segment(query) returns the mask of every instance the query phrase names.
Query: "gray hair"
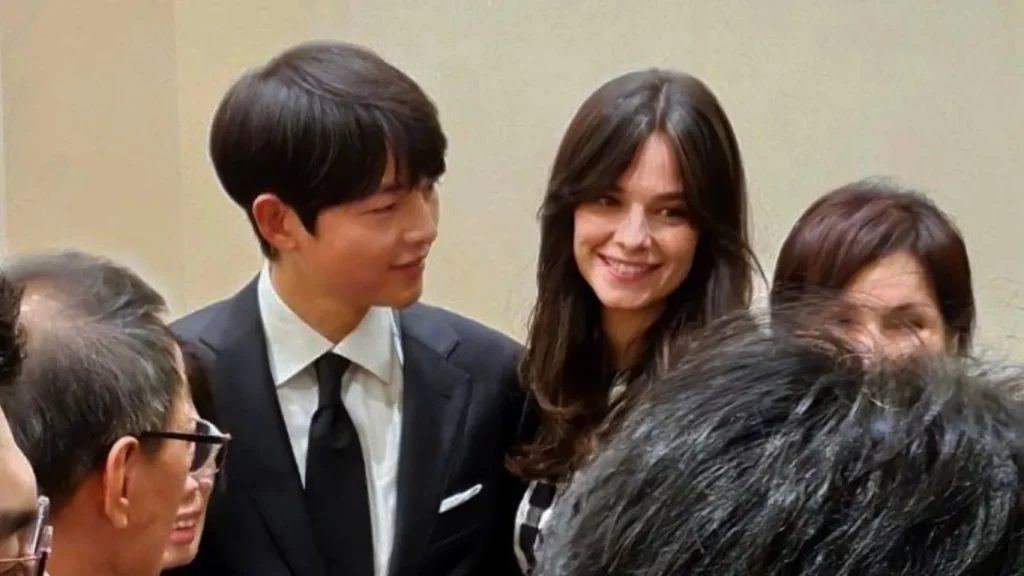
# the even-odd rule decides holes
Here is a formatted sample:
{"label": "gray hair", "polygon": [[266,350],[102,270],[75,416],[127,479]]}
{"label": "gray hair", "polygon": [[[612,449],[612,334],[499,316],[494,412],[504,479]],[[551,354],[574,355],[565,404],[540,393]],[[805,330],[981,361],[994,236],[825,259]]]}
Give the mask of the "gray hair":
{"label": "gray hair", "polygon": [[2,398],[16,439],[34,467],[41,492],[48,495],[58,510],[89,475],[103,465],[112,444],[122,437],[164,429],[183,383],[178,367],[176,342],[161,317],[166,308],[164,299],[135,273],[107,260],[76,251],[19,257],[3,266],[3,275],[24,292],[21,319],[26,337],[25,358],[15,386],[4,384]]}
{"label": "gray hair", "polygon": [[774,330],[747,321],[715,326],[690,346],[685,357],[667,373],[656,376],[615,437],[576,478],[553,511],[537,574],[545,576],[672,575],[681,574],[818,576],[959,575],[995,576],[1024,574],[1024,406],[1013,396],[1024,378],[1018,369],[961,358],[906,358],[893,362],[867,361],[830,334]]}

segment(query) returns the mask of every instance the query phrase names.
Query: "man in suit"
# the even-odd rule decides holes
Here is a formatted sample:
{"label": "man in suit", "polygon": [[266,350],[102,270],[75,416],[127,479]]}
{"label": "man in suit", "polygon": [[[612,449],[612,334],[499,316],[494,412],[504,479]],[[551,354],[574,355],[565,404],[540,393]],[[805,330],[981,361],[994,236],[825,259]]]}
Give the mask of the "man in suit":
{"label": "man in suit", "polygon": [[512,529],[522,486],[504,468],[505,455],[515,441],[524,406],[516,372],[519,346],[506,336],[450,312],[419,304],[426,258],[437,233],[438,200],[434,185],[445,170],[446,140],[434,105],[412,79],[365,48],[337,42],[299,44],[245,75],[232,86],[216,111],[210,135],[211,159],[224,190],[246,212],[267,261],[260,274],[236,294],[179,320],[172,329],[196,350],[210,374],[217,410],[233,440],[226,464],[224,493],[215,498],[197,560],[178,574],[220,576],[382,576],[499,574],[513,572]]}

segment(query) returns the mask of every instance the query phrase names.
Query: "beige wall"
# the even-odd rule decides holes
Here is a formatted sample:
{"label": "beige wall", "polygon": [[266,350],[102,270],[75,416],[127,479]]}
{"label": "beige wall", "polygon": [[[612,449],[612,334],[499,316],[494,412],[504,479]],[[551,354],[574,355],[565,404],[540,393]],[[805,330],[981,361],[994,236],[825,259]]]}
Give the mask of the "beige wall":
{"label": "beige wall", "polygon": [[179,255],[184,266],[180,280],[182,313],[215,299],[222,298],[245,282],[260,265],[259,253],[243,214],[220,190],[207,156],[208,123],[221,97],[242,70],[264,62],[284,47],[314,37],[343,37],[342,2],[326,0],[182,0],[176,2],[177,87],[177,101],[180,124],[180,147],[181,189],[177,194],[181,202],[181,230],[183,243]]}
{"label": "beige wall", "polygon": [[427,299],[452,307],[520,336],[532,297],[537,228],[533,217],[560,132],[581,100],[603,80],[630,69],[654,65],[678,68],[700,75],[717,91],[735,123],[747,162],[754,207],[757,249],[770,273],[779,243],[800,211],[825,189],[868,174],[888,173],[928,190],[960,222],[971,250],[980,305],[982,340],[1008,351],[1024,354],[1024,275],[1017,235],[1024,212],[1018,167],[1024,157],[1024,2],[1013,0],[929,4],[906,0],[804,0],[707,2],[584,0],[348,0],[1,0],[0,9],[0,71],[2,75],[4,227],[9,252],[67,245],[105,252],[137,265],[169,293],[179,314],[231,291],[253,273],[259,260],[243,216],[221,194],[206,156],[207,124],[220,95],[243,68],[261,62],[286,45],[313,37],[338,37],[369,45],[417,78],[437,100],[451,140],[450,171],[442,186],[442,233],[429,268]]}
{"label": "beige wall", "polygon": [[0,4],[0,63],[4,116],[4,225],[8,252],[74,246],[115,256],[137,266],[162,285],[172,285],[182,272],[179,200],[181,175],[177,161],[169,161],[178,149],[174,36],[172,3],[95,2],[88,12],[69,10],[70,2],[6,0]]}

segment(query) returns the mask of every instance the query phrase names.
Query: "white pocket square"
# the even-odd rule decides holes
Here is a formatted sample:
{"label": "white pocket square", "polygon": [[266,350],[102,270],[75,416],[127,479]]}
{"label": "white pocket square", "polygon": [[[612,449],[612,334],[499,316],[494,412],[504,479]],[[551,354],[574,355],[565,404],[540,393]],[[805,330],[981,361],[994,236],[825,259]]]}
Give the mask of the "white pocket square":
{"label": "white pocket square", "polygon": [[442,501],[439,509],[439,513],[444,513],[465,503],[480,493],[483,487],[482,484],[478,484],[462,492],[453,495],[446,498]]}

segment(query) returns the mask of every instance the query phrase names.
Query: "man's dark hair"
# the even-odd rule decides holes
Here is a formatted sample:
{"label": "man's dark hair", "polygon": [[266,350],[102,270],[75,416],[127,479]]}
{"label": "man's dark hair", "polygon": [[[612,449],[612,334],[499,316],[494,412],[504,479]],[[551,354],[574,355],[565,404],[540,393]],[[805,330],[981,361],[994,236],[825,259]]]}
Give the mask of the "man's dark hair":
{"label": "man's dark hair", "polygon": [[3,273],[22,293],[21,319],[25,336],[25,356],[20,375],[13,384],[4,382],[1,397],[15,437],[34,468],[41,493],[47,494],[58,511],[86,477],[104,464],[111,445],[119,438],[165,428],[183,383],[177,360],[177,344],[160,316],[165,310],[164,298],[134,273],[109,261],[77,252],[24,256],[3,265]]}
{"label": "man's dark hair", "polygon": [[[408,189],[444,174],[447,142],[435,106],[414,80],[366,48],[340,42],[311,42],[292,47],[263,66],[245,73],[227,92],[214,115],[210,138],[211,159],[224,190],[246,213],[255,227],[250,208],[258,195],[271,192],[295,210],[307,229],[313,234],[318,214],[324,209],[367,196],[379,190],[388,160],[393,159],[398,187]],[[264,255],[273,256],[271,245],[256,231]]]}
{"label": "man's dark hair", "polygon": [[1015,371],[962,358],[918,358],[889,363],[852,356],[842,343],[825,335],[773,332],[745,321],[740,327],[717,327],[696,342],[679,365],[651,383],[641,403],[625,420],[617,435],[577,477],[553,511],[538,575],[749,576],[1024,575],[1024,409],[1015,396],[1024,379]]}

